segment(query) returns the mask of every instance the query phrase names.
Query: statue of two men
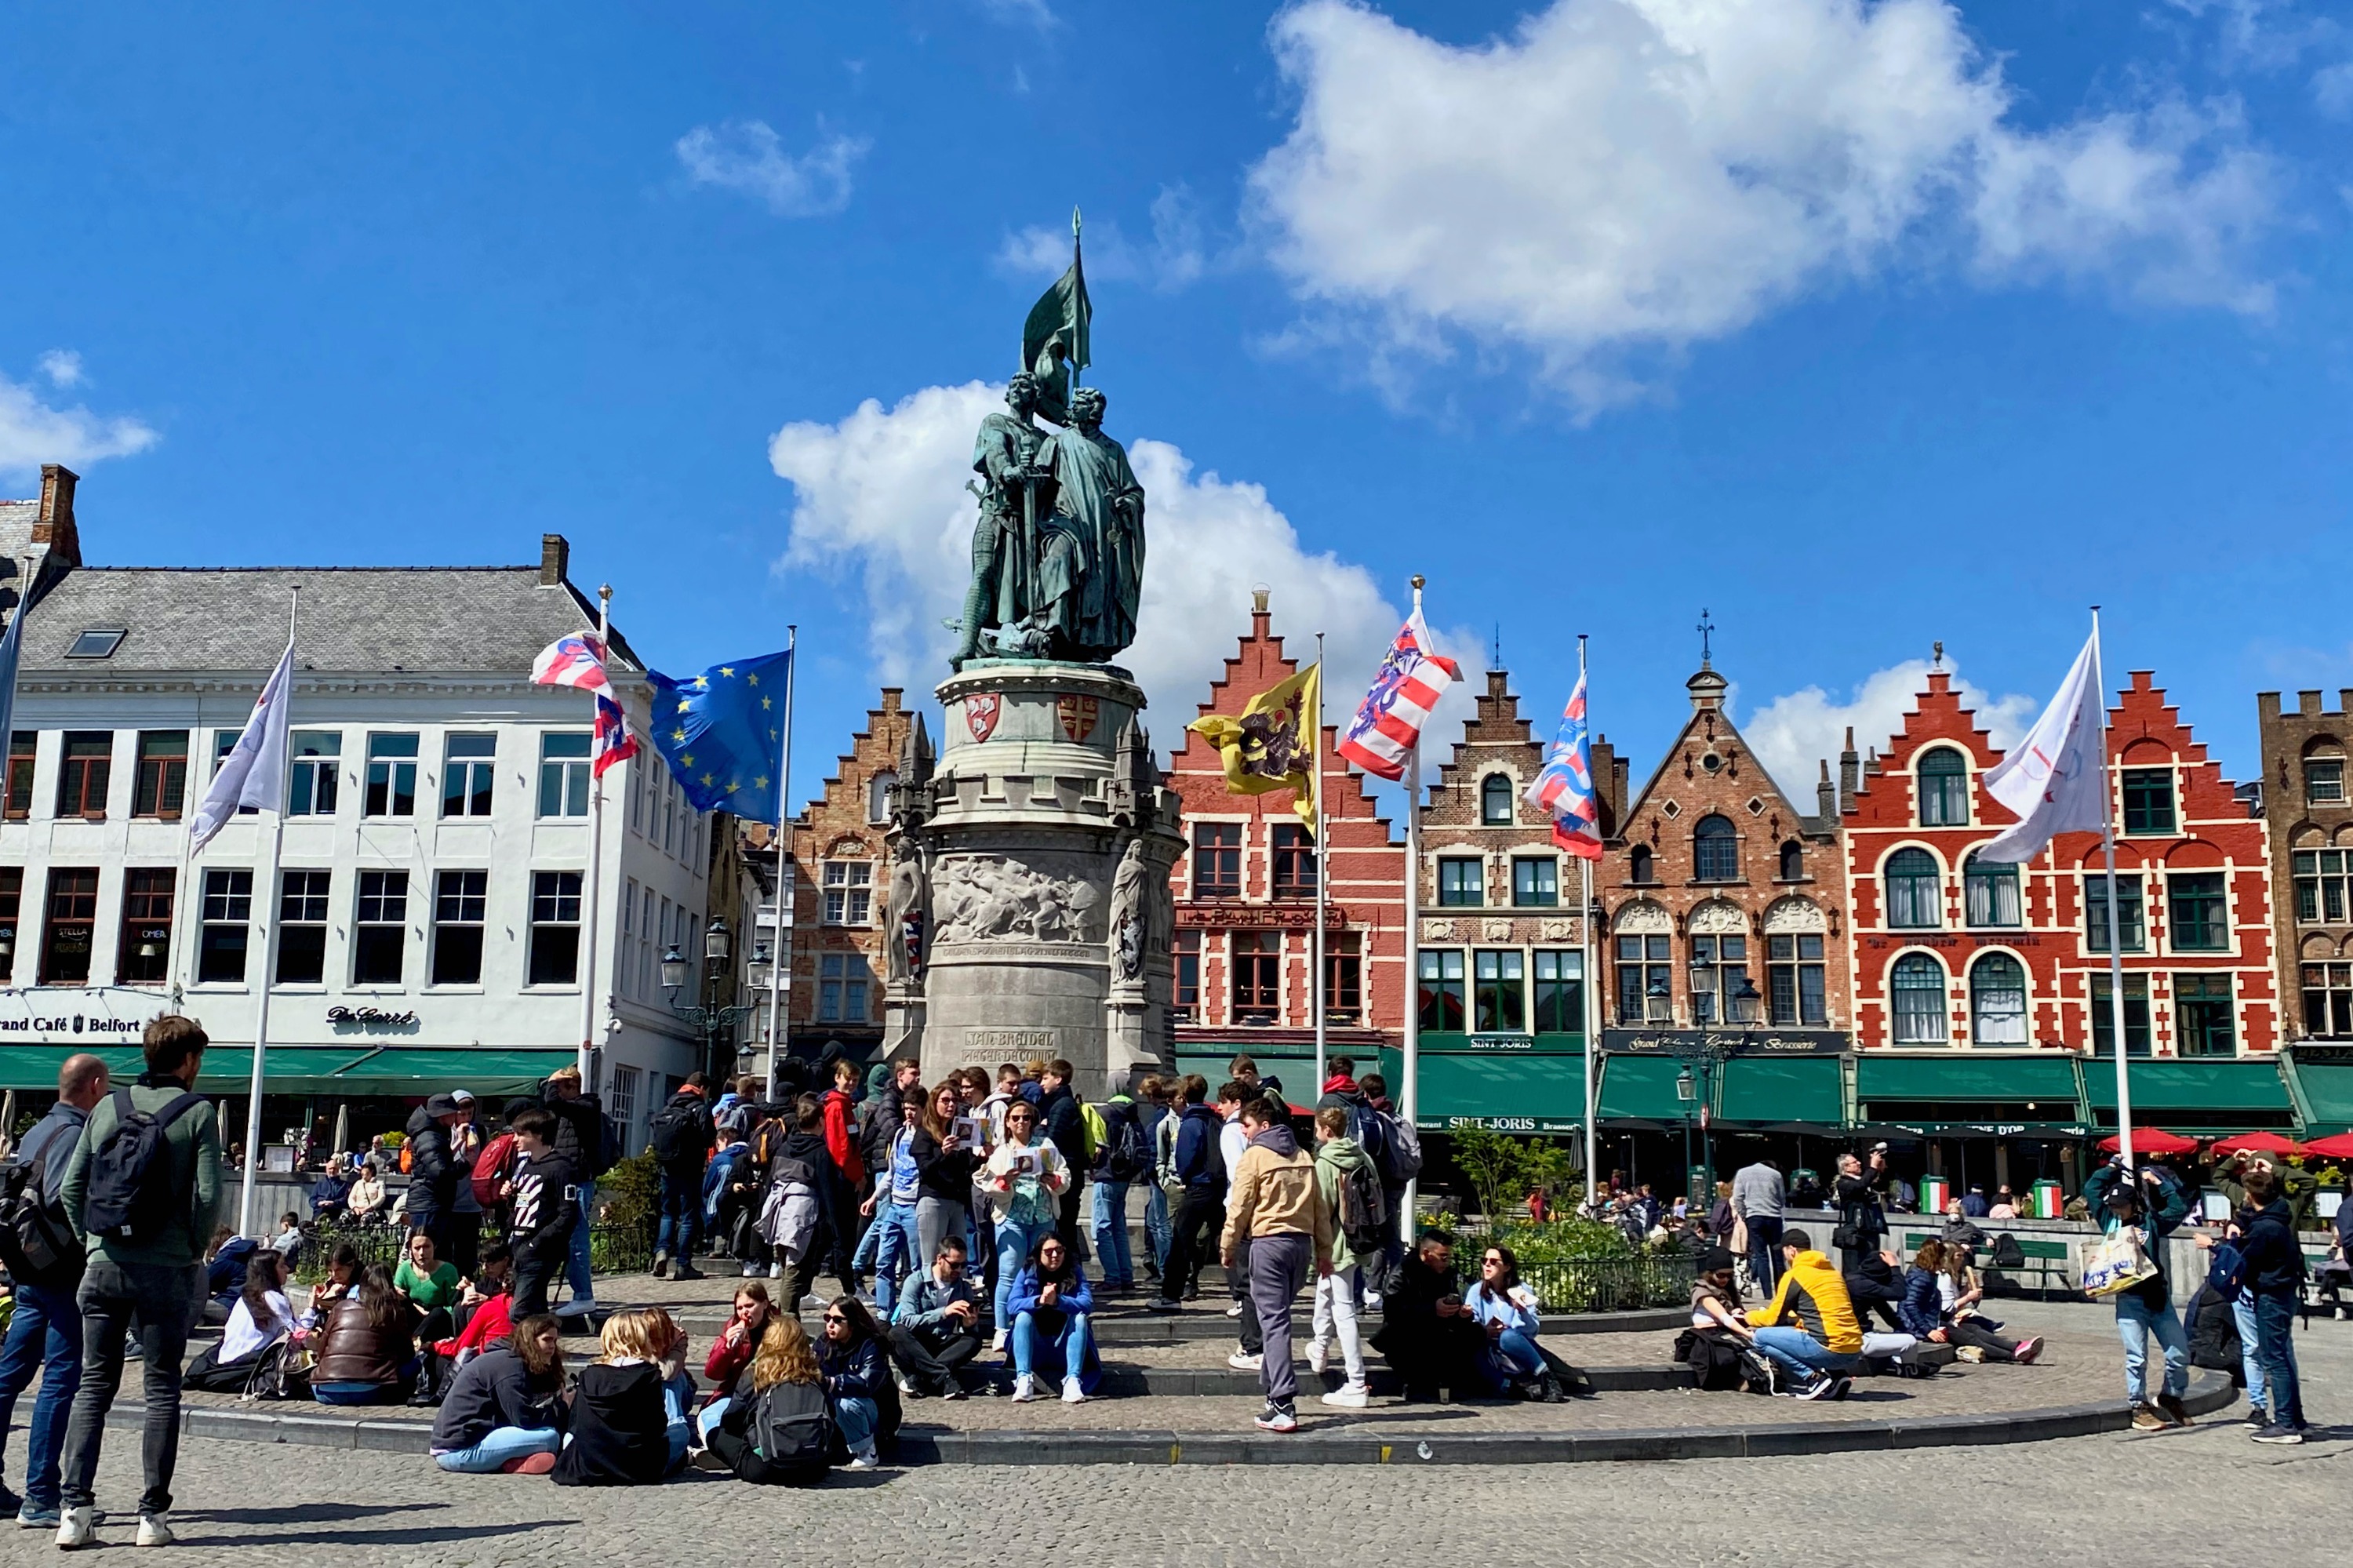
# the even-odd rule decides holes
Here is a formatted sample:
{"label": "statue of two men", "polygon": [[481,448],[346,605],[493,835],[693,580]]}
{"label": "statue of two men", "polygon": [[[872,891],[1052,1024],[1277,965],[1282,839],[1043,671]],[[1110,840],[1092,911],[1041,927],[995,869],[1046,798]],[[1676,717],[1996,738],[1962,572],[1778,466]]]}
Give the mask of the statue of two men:
{"label": "statue of two men", "polygon": [[1070,428],[1049,435],[1031,421],[1040,401],[1036,377],[1022,371],[1007,387],[1007,411],[986,416],[976,435],[974,460],[980,512],[974,534],[973,567],[952,667],[989,652],[1097,662],[1109,659],[1134,641],[1144,556],[1144,495],[1122,445],[1101,431],[1107,400],[1098,388],[1082,387],[1071,397]]}

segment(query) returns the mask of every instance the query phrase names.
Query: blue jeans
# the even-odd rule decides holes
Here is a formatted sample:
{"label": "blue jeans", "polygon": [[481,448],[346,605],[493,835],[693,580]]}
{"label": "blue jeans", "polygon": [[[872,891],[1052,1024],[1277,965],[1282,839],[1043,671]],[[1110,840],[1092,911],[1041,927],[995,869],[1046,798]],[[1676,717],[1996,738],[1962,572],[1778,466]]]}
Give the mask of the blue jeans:
{"label": "blue jeans", "polygon": [[362,1382],[336,1382],[312,1383],[313,1399],[319,1404],[345,1406],[362,1406],[401,1403],[407,1396],[401,1384]]}
{"label": "blue jeans", "polygon": [[575,1298],[587,1298],[593,1295],[590,1239],[595,1194],[594,1182],[583,1182],[578,1188],[579,1217],[571,1238],[567,1264],[567,1278]]}
{"label": "blue jeans", "polygon": [[1507,1330],[1490,1342],[1490,1354],[1482,1365],[1495,1392],[1505,1392],[1513,1377],[1535,1377],[1546,1371],[1546,1363],[1531,1339],[1520,1330]]}
{"label": "blue jeans", "polygon": [[1015,1370],[1019,1375],[1033,1375],[1042,1368],[1057,1378],[1080,1377],[1082,1383],[1090,1351],[1091,1326],[1087,1313],[1065,1314],[1063,1330],[1058,1337],[1049,1338],[1038,1329],[1034,1313],[1023,1312],[1014,1323],[1011,1343]]}
{"label": "blue jeans", "polygon": [[872,1399],[860,1396],[852,1397],[834,1396],[830,1401],[833,1416],[846,1446],[853,1456],[872,1444],[879,1421],[878,1406]]}
{"label": "blue jeans", "polygon": [[690,1414],[694,1387],[691,1378],[681,1372],[677,1377],[665,1381],[662,1386],[669,1457],[666,1475],[681,1470],[688,1455],[694,1428]]}
{"label": "blue jeans", "polygon": [[658,1254],[690,1263],[698,1241],[701,1214],[700,1171],[676,1174],[666,1170],[661,1172],[660,1202],[655,1249]]}
{"label": "blue jeans", "polygon": [[434,1453],[435,1463],[443,1470],[457,1473],[479,1474],[498,1472],[509,1462],[535,1454],[557,1452],[562,1443],[563,1434],[554,1428],[533,1429],[508,1426],[494,1429],[470,1448]]}
{"label": "blue jeans", "polygon": [[2161,1349],[2164,1370],[2162,1393],[2179,1398],[2187,1389],[2189,1349],[2186,1332],[2170,1303],[2152,1308],[2139,1297],[2129,1292],[2116,1298],[2116,1321],[2125,1351],[2125,1370],[2128,1401],[2136,1404],[2148,1403],[2146,1372],[2147,1339],[2153,1334]]}
{"label": "blue jeans", "polygon": [[853,1260],[853,1270],[873,1269],[875,1277],[875,1304],[882,1319],[887,1322],[893,1308],[899,1281],[920,1266],[917,1208],[913,1202],[903,1204],[886,1200],[880,1207]]}
{"label": "blue jeans", "polygon": [[27,1436],[26,1501],[46,1510],[59,1506],[59,1464],[68,1415],[81,1378],[83,1346],[82,1317],[71,1291],[22,1283],[16,1289],[14,1313],[4,1346],[0,1346],[0,1443],[11,1425],[17,1399],[37,1372],[44,1372]]}
{"label": "blue jeans", "polygon": [[1126,1215],[1128,1183],[1104,1181],[1094,1183],[1092,1194],[1092,1229],[1097,1263],[1103,1285],[1124,1288],[1133,1287],[1134,1267]]}
{"label": "blue jeans", "polygon": [[2306,1425],[2300,1400],[2300,1376],[2291,1340],[2299,1298],[2291,1292],[2256,1294],[2253,1303],[2260,1351],[2271,1399],[2270,1414],[2274,1424],[2299,1429]]}
{"label": "blue jeans", "polygon": [[1856,1357],[1833,1351],[1799,1328],[1781,1326],[1754,1330],[1754,1347],[1799,1381],[1810,1383],[1821,1373],[1842,1372],[1852,1369]]}
{"label": "blue jeans", "polygon": [[2241,1340],[2245,1387],[2251,1408],[2261,1411],[2269,1411],[2263,1361],[2259,1350],[2259,1334],[2255,1299],[2252,1292],[2242,1289],[2232,1301],[2232,1313],[2236,1330]]}
{"label": "blue jeans", "polygon": [[1173,1234],[1167,1192],[1155,1180],[1147,1182],[1145,1203],[1145,1226],[1152,1267],[1156,1272],[1164,1272]]}
{"label": "blue jeans", "polygon": [[712,1401],[695,1418],[696,1434],[706,1446],[711,1435],[718,1426],[732,1404],[732,1396],[722,1396]]}
{"label": "blue jeans", "polygon": [[1000,1332],[1012,1328],[1008,1309],[1013,1286],[1031,1250],[1040,1239],[1055,1231],[1056,1216],[1050,1212],[1033,1216],[1028,1223],[1011,1219],[997,1222],[996,1230],[997,1277],[994,1300],[994,1323]]}

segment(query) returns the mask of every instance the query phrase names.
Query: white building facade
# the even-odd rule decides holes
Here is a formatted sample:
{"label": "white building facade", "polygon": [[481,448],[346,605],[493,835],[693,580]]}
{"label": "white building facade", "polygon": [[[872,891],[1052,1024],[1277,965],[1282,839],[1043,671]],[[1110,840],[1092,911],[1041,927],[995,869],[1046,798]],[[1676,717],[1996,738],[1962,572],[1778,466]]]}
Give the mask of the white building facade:
{"label": "white building facade", "polygon": [[[35,599],[26,619],[0,837],[0,1075],[8,1087],[51,1088],[63,1054],[93,1046],[131,1066],[142,1022],[173,1005],[202,1020],[214,1042],[202,1086],[228,1095],[244,1089],[264,984],[270,994],[265,1139],[334,1100],[409,1098],[463,1086],[495,1104],[572,1059],[591,1026],[605,1107],[625,1150],[642,1147],[648,1120],[702,1049],[659,988],[661,952],[698,943],[704,922],[712,820],[691,810],[650,747],[605,775],[601,854],[590,885],[591,701],[585,693],[531,684],[532,658],[551,641],[596,625],[596,604],[567,581],[565,541],[548,535],[537,567],[187,570],[75,567]],[[269,885],[270,817],[248,812],[191,854],[186,820],[285,643],[290,606],[298,604],[287,806],[275,887]],[[648,695],[640,666],[617,634],[610,665],[641,736]]]}

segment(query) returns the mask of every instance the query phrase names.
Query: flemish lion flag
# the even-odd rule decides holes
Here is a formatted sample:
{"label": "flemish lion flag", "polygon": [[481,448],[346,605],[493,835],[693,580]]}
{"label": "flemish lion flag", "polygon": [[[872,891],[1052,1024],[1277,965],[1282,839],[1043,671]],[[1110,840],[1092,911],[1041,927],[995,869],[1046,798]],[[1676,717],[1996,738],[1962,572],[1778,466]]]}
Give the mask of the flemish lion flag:
{"label": "flemish lion flag", "polygon": [[1240,715],[1207,715],[1187,726],[1220,749],[1229,789],[1236,794],[1255,795],[1286,789],[1298,791],[1294,810],[1312,836],[1315,826],[1319,784],[1315,736],[1312,736],[1317,706],[1320,664],[1312,664],[1250,700]]}

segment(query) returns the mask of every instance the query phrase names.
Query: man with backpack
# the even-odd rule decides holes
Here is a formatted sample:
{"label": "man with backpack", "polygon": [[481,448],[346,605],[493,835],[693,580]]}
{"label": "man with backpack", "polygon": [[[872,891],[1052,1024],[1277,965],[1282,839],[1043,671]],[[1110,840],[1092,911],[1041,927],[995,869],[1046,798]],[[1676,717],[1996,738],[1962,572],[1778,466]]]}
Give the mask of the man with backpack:
{"label": "man with backpack", "polygon": [[214,1106],[192,1091],[209,1037],[193,1019],[167,1013],[148,1023],[142,1037],[146,1069],[132,1086],[114,1088],[93,1107],[62,1181],[62,1205],[70,1226],[85,1242],[88,1264],[77,1296],[83,1320],[83,1374],[67,1426],[57,1545],[71,1549],[90,1543],[97,1525],[93,1489],[106,1419],[121,1383],[126,1338],[135,1320],[140,1337],[145,1395],[142,1456],[145,1487],[139,1502],[139,1545],[167,1545],[174,1540],[168,1519],[178,1443],[182,1361],[204,1280],[202,1258],[222,1198],[220,1139]]}
{"label": "man with backpack", "polygon": [[1404,1258],[1403,1230],[1409,1216],[1404,1213],[1404,1192],[1422,1169],[1423,1158],[1417,1130],[1398,1116],[1387,1096],[1385,1080],[1378,1073],[1366,1073],[1357,1084],[1366,1109],[1378,1120],[1385,1147],[1374,1159],[1378,1171],[1388,1218],[1386,1245],[1377,1253],[1360,1255],[1365,1276],[1365,1306],[1376,1308],[1399,1271]]}
{"label": "man with backpack", "polygon": [[1095,1255],[1104,1290],[1123,1293],[1134,1290],[1134,1271],[1127,1224],[1128,1193],[1132,1183],[1150,1175],[1153,1161],[1135,1100],[1124,1091],[1115,1094],[1099,1108],[1101,1131],[1091,1174],[1093,1180],[1091,1217]]}
{"label": "man with backpack", "polygon": [[1175,1114],[1170,1180],[1178,1187],[1178,1200],[1171,1228],[1171,1245],[1164,1268],[1160,1295],[1146,1309],[1163,1314],[1181,1311],[1183,1299],[1195,1288],[1205,1256],[1206,1234],[1221,1224],[1227,1174],[1219,1146],[1223,1119],[1207,1106],[1208,1084],[1200,1075],[1187,1075],[1181,1083],[1182,1109]]}
{"label": "man with backpack", "polygon": [[656,1278],[668,1277],[674,1255],[678,1280],[695,1280],[705,1277],[691,1266],[702,1211],[704,1168],[715,1140],[715,1127],[705,1098],[706,1077],[698,1071],[691,1075],[650,1122],[650,1137],[659,1179],[659,1215],[650,1274]]}
{"label": "man with backpack", "polygon": [[1387,1241],[1388,1217],[1377,1170],[1347,1131],[1350,1111],[1346,1105],[1326,1105],[1315,1114],[1317,1200],[1328,1209],[1332,1234],[1331,1271],[1316,1277],[1308,1358],[1309,1370],[1319,1375],[1325,1371],[1331,1337],[1336,1332],[1347,1377],[1343,1388],[1323,1395],[1323,1404],[1342,1408],[1363,1408],[1369,1403],[1356,1303],[1363,1256],[1377,1253]]}
{"label": "man with backpack", "polygon": [[585,1093],[579,1067],[569,1065],[550,1075],[542,1086],[540,1105],[556,1119],[550,1151],[564,1160],[575,1191],[576,1211],[565,1264],[573,1298],[554,1309],[558,1317],[594,1313],[590,1236],[595,1209],[595,1184],[608,1167],[607,1132],[599,1097]]}
{"label": "man with backpack", "polygon": [[0,1514],[12,1513],[26,1529],[59,1523],[59,1457],[69,1411],[81,1377],[84,1328],[75,1297],[87,1256],[61,1205],[58,1194],[91,1107],[109,1092],[109,1069],[99,1056],[79,1053],[61,1065],[57,1105],[27,1133],[6,1175],[5,1213],[0,1213],[0,1254],[14,1284],[14,1310],[0,1354],[0,1448],[4,1448],[17,1399],[37,1372],[44,1377],[27,1433],[26,1493],[18,1498],[0,1483]]}
{"label": "man with backpack", "polygon": [[410,1116],[406,1125],[404,1149],[409,1178],[407,1213],[409,1229],[426,1233],[435,1243],[437,1256],[453,1252],[452,1224],[456,1209],[456,1189],[463,1171],[454,1153],[451,1140],[453,1130],[471,1120],[470,1112],[450,1094],[433,1095]]}

